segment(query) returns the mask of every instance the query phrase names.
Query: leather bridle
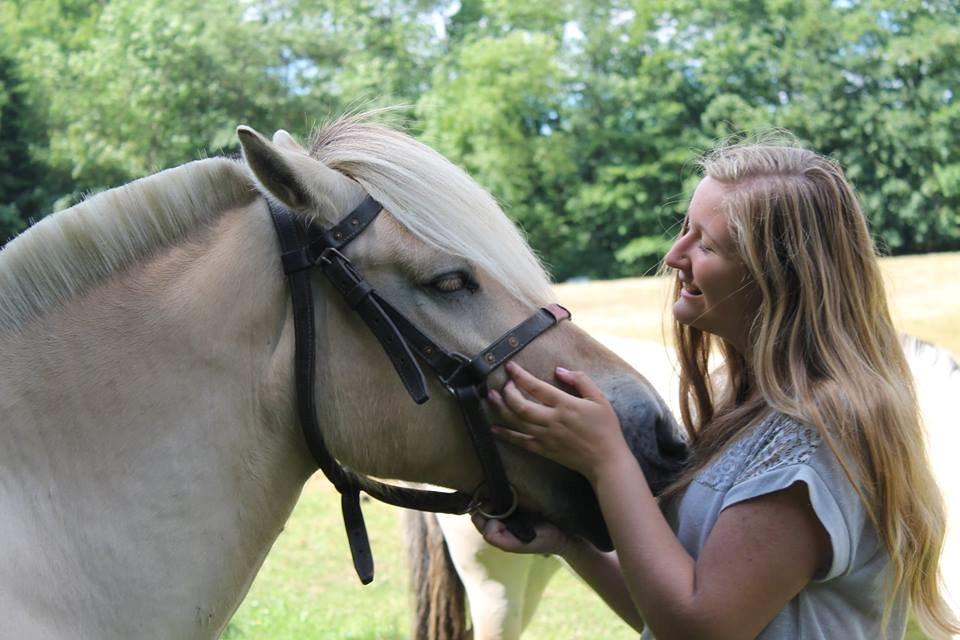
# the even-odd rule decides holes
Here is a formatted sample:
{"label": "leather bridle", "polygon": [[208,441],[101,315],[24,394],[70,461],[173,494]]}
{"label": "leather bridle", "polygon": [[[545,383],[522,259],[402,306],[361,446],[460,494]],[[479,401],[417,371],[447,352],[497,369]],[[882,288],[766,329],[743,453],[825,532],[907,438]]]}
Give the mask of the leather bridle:
{"label": "leather bridle", "polygon": [[[472,358],[441,348],[377,293],[341,250],[366,228],[384,208],[369,194],[351,213],[329,230],[309,225],[267,196],[266,201],[281,245],[282,261],[291,293],[295,333],[295,377],[298,418],[309,449],[323,473],[341,494],[341,507],[354,565],[363,585],[373,580],[373,561],[359,499],[360,490],[379,500],[400,507],[444,513],[482,512],[488,518],[501,519],[515,536],[528,542],[536,536],[531,526],[516,515],[517,493],[508,480],[482,405],[488,375],[551,327],[570,317],[569,311],[556,304],[542,308]],[[357,473],[341,465],[327,449],[317,420],[314,396],[315,336],[311,276],[312,268],[318,268],[378,339],[411,397],[419,405],[430,399],[420,363],[426,364],[458,402],[485,479],[473,494],[414,489],[383,483]]]}

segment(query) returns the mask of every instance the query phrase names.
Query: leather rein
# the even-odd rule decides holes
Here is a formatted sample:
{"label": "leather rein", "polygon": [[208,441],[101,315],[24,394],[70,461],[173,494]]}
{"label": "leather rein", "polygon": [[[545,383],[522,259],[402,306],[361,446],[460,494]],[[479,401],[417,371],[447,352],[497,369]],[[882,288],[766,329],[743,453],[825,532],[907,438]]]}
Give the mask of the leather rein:
{"label": "leather rein", "polygon": [[[405,316],[381,297],[341,250],[362,232],[384,208],[369,194],[349,215],[327,231],[305,223],[284,207],[264,196],[280,242],[282,261],[292,299],[295,334],[295,380],[298,418],[309,449],[324,474],[341,495],[341,507],[354,566],[363,585],[373,580],[373,560],[359,499],[360,490],[376,499],[400,507],[433,512],[462,514],[477,511],[489,518],[503,520],[515,537],[528,542],[536,536],[531,526],[516,515],[517,493],[509,482],[482,406],[488,375],[547,330],[571,316],[567,310],[555,304],[542,308],[471,358],[445,350],[421,332]],[[341,465],[328,450],[318,423],[314,398],[316,353],[311,273],[317,267],[371,330],[392,363],[410,396],[419,405],[430,399],[420,363],[426,364],[458,403],[485,479],[472,494],[414,489],[385,483],[359,474]]]}

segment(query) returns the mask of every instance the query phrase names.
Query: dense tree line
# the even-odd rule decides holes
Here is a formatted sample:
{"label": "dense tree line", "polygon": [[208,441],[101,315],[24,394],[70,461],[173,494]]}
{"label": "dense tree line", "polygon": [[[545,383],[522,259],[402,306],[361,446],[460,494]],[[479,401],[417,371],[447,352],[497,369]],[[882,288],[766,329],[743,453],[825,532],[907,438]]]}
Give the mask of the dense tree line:
{"label": "dense tree line", "polygon": [[780,127],[844,163],[862,194],[878,241],[893,254],[960,248],[960,15],[957,0],[261,0],[0,0],[0,233],[5,238],[50,211],[74,203],[85,194],[204,155],[236,152],[235,125],[243,122],[269,132],[281,126],[301,135],[329,115],[376,106],[405,104],[404,121],[413,133],[462,165],[501,200],[560,279],[573,276],[614,277],[645,273],[668,245],[695,177],[696,153],[731,133]]}

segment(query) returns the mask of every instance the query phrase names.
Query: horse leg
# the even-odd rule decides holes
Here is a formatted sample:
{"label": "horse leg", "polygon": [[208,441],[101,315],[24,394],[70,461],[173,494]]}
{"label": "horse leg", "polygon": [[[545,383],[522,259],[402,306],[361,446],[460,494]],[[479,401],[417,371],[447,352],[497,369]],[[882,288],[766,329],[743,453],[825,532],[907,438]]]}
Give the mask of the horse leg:
{"label": "horse leg", "polygon": [[532,560],[527,581],[527,585],[523,600],[521,632],[527,629],[539,604],[543,594],[549,582],[557,571],[562,565],[561,561],[555,556],[546,556],[534,555],[528,557]]}
{"label": "horse leg", "polygon": [[[486,543],[467,517],[440,515],[438,519],[450,552],[450,557],[465,588],[472,618],[474,640],[517,640],[529,620],[551,574],[534,568],[546,560],[541,556],[506,553]],[[533,606],[527,609],[527,593],[533,593]],[[534,583],[531,589],[531,576],[536,576]]]}

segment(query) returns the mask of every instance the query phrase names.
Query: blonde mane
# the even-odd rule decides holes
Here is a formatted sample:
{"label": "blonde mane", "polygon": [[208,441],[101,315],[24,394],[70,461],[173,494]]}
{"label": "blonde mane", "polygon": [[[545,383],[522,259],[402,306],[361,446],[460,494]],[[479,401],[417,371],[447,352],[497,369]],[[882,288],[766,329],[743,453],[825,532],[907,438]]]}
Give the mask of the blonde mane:
{"label": "blonde mane", "polygon": [[433,149],[398,131],[367,121],[368,114],[342,118],[324,125],[314,133],[311,144],[311,155],[329,167],[355,179],[416,237],[444,251],[464,258],[485,271],[501,283],[518,298],[531,305],[541,305],[553,300],[549,278],[516,225],[508,219],[491,195],[464,172]]}
{"label": "blonde mane", "polygon": [[[225,210],[249,203],[258,195],[245,164],[228,159],[214,158],[188,163],[98,194],[67,210],[48,216],[8,244],[0,253],[0,331],[10,331],[79,295],[148,256],[185,238],[192,230],[217,218]],[[354,116],[339,119],[319,129],[314,135],[312,154],[318,161],[357,180],[418,238],[449,253],[463,257],[493,276],[518,298],[534,306],[552,301],[549,279],[521,233],[484,189],[440,154],[404,134]]]}
{"label": "blonde mane", "polygon": [[231,160],[215,158],[191,162],[98,194],[68,209],[48,216],[6,245],[0,254],[0,331],[12,330],[40,316],[50,308],[63,304],[144,258],[182,239],[195,228],[214,219],[225,210],[251,202],[257,195],[244,165]]}

